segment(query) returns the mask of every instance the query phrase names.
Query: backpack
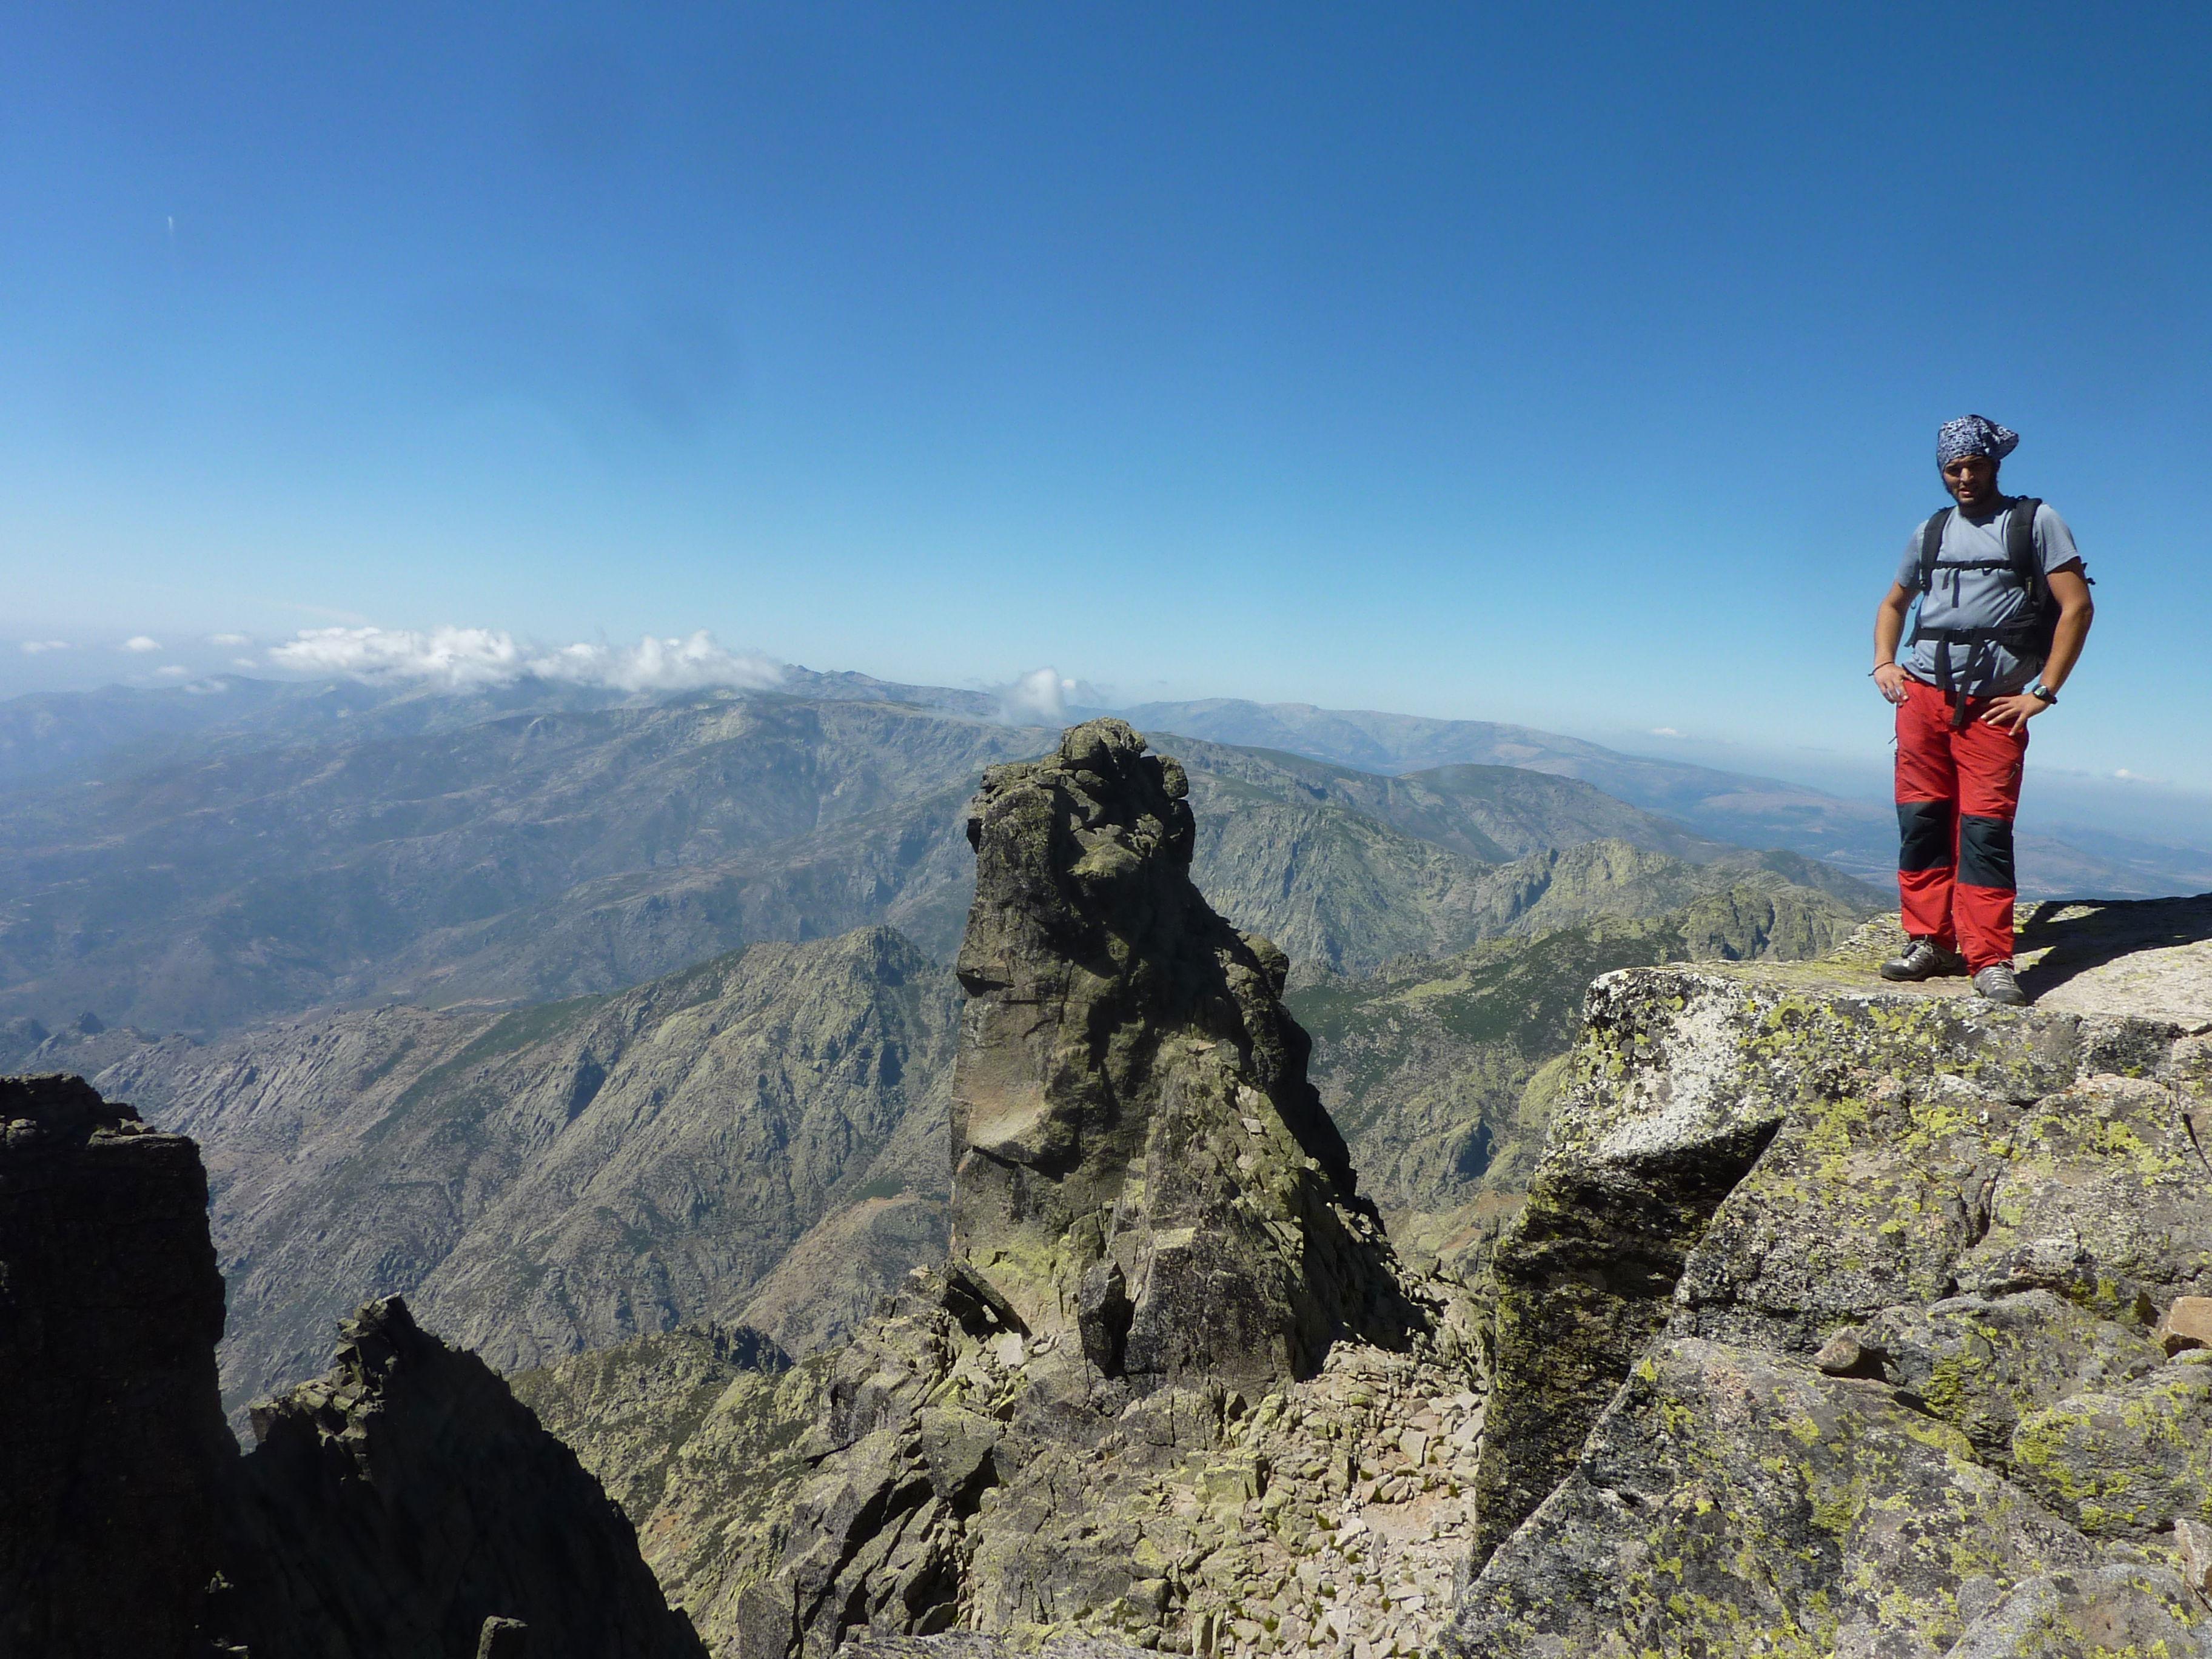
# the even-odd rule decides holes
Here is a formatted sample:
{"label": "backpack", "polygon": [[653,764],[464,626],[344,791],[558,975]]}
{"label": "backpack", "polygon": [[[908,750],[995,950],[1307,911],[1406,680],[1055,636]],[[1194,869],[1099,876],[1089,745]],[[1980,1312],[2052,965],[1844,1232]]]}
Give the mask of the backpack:
{"label": "backpack", "polygon": [[[2027,596],[2027,606],[2019,619],[2004,628],[1929,629],[1916,620],[1911,643],[1929,641],[1936,644],[1935,666],[1939,687],[1955,705],[1954,725],[1963,724],[1966,698],[1982,694],[1996,666],[1994,646],[2002,645],[2023,659],[2046,660],[2052,645],[2058,613],[2035,550],[2033,528],[2040,498],[2014,497],[2007,525],[2004,560],[1967,560],[1938,563],[1944,532],[1957,508],[1948,507],[1930,517],[1923,527],[1921,542],[1918,589],[1923,599],[1932,592],[1937,569],[2008,569]],[[1954,670],[1950,652],[1954,645],[1966,647],[1965,664]]]}

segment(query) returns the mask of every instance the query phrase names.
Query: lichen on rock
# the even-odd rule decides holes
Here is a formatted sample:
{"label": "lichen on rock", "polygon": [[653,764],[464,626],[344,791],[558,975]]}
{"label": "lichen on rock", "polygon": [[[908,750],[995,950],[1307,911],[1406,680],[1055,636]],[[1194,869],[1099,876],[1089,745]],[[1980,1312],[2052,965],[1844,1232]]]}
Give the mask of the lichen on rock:
{"label": "lichen on rock", "polygon": [[[1637,969],[1600,980],[1525,1215],[1502,1237],[1490,1285],[1495,1387],[1487,1410],[1475,1577],[1452,1635],[1468,1659],[1565,1654],[2212,1655],[2212,1583],[2191,1578],[2212,1510],[2212,1354],[2172,1335],[2212,1285],[2212,1172],[2199,1140],[2212,1091],[2204,1026],[2129,1011],[2110,988],[2068,1007],[2015,1009],[1878,985],[1850,959],[1806,966]],[[2162,949],[2172,930],[2145,916]]]}
{"label": "lichen on rock", "polygon": [[2145,1539],[2170,1529],[2178,1516],[2212,1523],[2212,1351],[2192,1351],[2110,1390],[2075,1395],[2023,1419],[2013,1434],[2013,1452],[2022,1482],[2093,1536]]}
{"label": "lichen on rock", "polygon": [[1906,1399],[1966,1433],[1980,1457],[2010,1472],[2014,1434],[2022,1419],[2063,1399],[2127,1383],[2157,1368],[2163,1356],[2133,1326],[2105,1319],[2045,1288],[1996,1296],[1956,1297],[1925,1305],[1888,1308],[1852,1334],[1871,1374],[1897,1386]]}
{"label": "lichen on rock", "polygon": [[1825,1376],[1801,1359],[1683,1337],[1663,1342],[1639,1362],[1589,1437],[1572,1474],[1498,1551],[1462,1606],[1455,1634],[1468,1654],[1570,1654],[1629,1659],[1646,1652],[1937,1655],[2013,1586],[2051,1566],[2094,1565],[2095,1547],[1972,1457],[1962,1435],[1919,1413],[1881,1382]]}

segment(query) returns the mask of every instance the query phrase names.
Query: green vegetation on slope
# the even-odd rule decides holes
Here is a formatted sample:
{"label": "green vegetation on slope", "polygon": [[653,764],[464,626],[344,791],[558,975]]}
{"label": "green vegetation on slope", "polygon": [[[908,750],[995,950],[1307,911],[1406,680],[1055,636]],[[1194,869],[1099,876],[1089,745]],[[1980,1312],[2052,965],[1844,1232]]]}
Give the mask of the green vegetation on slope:
{"label": "green vegetation on slope", "polygon": [[[1731,890],[1827,897],[1863,915],[1876,896],[1855,881],[1792,854],[1738,852],[1704,864],[1608,839],[1537,851],[1505,865],[1486,866],[1341,807],[1270,803],[1200,815],[1194,874],[1210,902],[1239,926],[1269,936],[1290,955],[1301,983],[1318,973],[1366,975],[1399,957],[1442,957],[1492,939],[1534,937],[1597,917],[1636,918],[1660,915]],[[1784,902],[1776,923],[1787,932],[1804,908],[1802,898]],[[1716,938],[1705,953],[1726,954],[1724,940]]]}

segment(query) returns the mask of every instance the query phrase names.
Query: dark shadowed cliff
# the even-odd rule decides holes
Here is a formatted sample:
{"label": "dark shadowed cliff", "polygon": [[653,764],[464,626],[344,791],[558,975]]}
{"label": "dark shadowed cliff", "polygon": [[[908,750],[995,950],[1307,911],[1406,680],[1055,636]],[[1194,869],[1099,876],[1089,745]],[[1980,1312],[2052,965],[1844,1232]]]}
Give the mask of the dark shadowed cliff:
{"label": "dark shadowed cliff", "polygon": [[78,1078],[0,1079],[0,1652],[14,1659],[156,1658],[250,1651],[259,1659],[382,1659],[392,1653],[471,1654],[489,1620],[528,1626],[532,1653],[571,1659],[695,1659],[702,1650],[687,1620],[670,1612],[621,1510],[481,1361],[421,1332],[396,1299],[364,1308],[345,1325],[333,1370],[255,1411],[255,1449],[242,1459],[220,1415],[214,1349],[222,1327],[222,1288],[206,1231],[204,1180],[191,1140],[148,1131],[131,1107],[106,1103]]}
{"label": "dark shadowed cliff", "polygon": [[212,1350],[223,1325],[223,1289],[205,1229],[205,1178],[191,1140],[150,1131],[130,1106],[106,1103],[78,1078],[0,1078],[0,1654],[9,1659],[107,1659],[122,1653],[156,1659],[185,1655],[204,1590],[216,1568],[215,1534],[219,1480],[236,1451],[218,1405]]}

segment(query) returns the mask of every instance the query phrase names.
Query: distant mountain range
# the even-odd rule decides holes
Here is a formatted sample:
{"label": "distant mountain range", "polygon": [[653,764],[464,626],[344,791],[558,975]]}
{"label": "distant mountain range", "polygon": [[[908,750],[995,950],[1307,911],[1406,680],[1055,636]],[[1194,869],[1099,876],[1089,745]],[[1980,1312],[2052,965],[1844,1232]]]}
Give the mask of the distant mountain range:
{"label": "distant mountain range", "polygon": [[[993,695],[794,670],[777,692],[653,696],[532,680],[466,692],[226,677],[183,688],[21,696],[0,708],[0,1012],[64,1022],[80,1012],[205,1033],[321,1004],[516,1002],[617,989],[761,938],[819,938],[886,922],[940,957],[956,942],[967,901],[967,860],[955,819],[983,765],[1041,750],[1048,732],[1000,726]],[[1201,879],[1307,964],[1358,971],[1398,953],[1440,954],[1494,931],[1494,891],[1449,854],[1487,866],[1602,836],[1703,865],[1743,848],[1789,850],[1886,886],[1894,831],[1886,810],[1783,782],[1637,756],[1523,726],[1219,700],[1139,707],[1127,714],[1166,744],[1219,745]],[[2191,890],[2212,879],[2205,858],[2112,840],[2021,837],[2026,891],[2126,896]],[[1537,793],[1536,775],[1589,786],[1579,799]]]}
{"label": "distant mountain range", "polygon": [[[892,925],[941,960],[957,945],[972,879],[959,811],[987,765],[1041,752],[1054,733],[979,718],[976,695],[813,675],[806,695],[716,691],[651,700],[560,686],[450,695],[238,681],[211,690],[24,699],[0,707],[12,783],[0,805],[0,1013],[60,1024],[88,1009],[107,1022],[209,1035],[318,1006],[513,1004],[617,991],[758,940],[823,939],[860,926]],[[1569,778],[1516,766],[1451,764],[1396,777],[1158,730],[1158,743],[1183,754],[1205,811],[1198,879],[1241,924],[1270,932],[1310,970],[1364,972],[1397,955],[1434,955],[1605,908],[1640,882],[1639,915],[1748,878],[1876,896],[1801,854],[1748,852]],[[1560,868],[1558,853],[1603,839],[1650,855],[1626,862]]]}

